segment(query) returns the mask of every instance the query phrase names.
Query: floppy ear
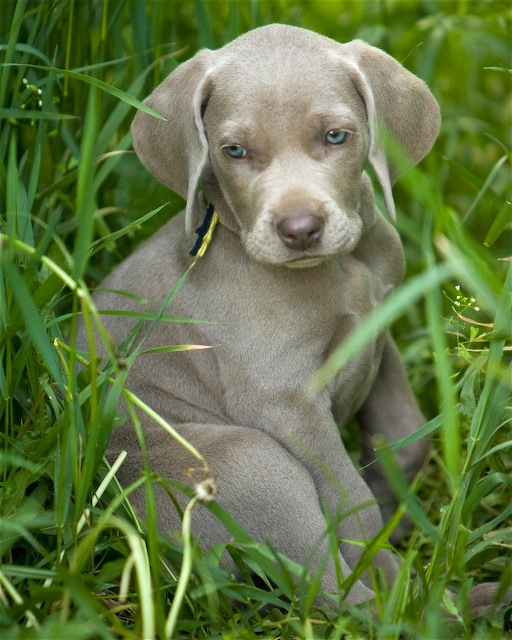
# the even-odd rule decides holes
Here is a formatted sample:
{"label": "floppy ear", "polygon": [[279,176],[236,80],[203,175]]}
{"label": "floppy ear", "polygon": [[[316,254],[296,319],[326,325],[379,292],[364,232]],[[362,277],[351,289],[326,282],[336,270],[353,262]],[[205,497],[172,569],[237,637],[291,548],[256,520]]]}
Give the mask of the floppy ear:
{"label": "floppy ear", "polygon": [[386,136],[390,134],[403,150],[408,161],[413,165],[420,161],[430,150],[439,132],[440,124],[440,112],[438,104],[425,83],[380,49],[371,46],[360,40],[356,40],[342,46],[345,54],[349,56],[352,80],[366,107],[370,130],[370,141],[369,160],[375,171],[383,190],[386,207],[391,218],[395,220],[396,216],[391,186],[403,170],[403,159],[398,165],[393,163],[386,152],[385,145]]}
{"label": "floppy ear", "polygon": [[198,206],[197,187],[208,157],[208,146],[201,115],[202,103],[207,99],[208,87],[208,71],[212,67],[214,52],[209,50],[202,50],[171,73],[143,102],[166,119],[160,120],[139,110],[135,117],[131,129],[134,148],[142,163],[156,178],[186,199],[186,233],[193,233],[198,225]]}

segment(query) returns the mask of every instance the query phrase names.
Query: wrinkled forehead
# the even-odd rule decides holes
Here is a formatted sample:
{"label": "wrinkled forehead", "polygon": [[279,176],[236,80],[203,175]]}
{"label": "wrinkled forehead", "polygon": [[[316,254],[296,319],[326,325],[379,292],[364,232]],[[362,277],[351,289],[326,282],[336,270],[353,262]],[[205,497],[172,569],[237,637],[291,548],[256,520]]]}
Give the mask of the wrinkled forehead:
{"label": "wrinkled forehead", "polygon": [[220,60],[212,74],[207,111],[214,112],[217,120],[232,119],[237,113],[252,116],[263,123],[267,117],[273,120],[306,114],[338,112],[359,119],[365,117],[364,105],[350,77],[348,64],[332,51],[296,47],[279,47],[269,50],[245,48]]}

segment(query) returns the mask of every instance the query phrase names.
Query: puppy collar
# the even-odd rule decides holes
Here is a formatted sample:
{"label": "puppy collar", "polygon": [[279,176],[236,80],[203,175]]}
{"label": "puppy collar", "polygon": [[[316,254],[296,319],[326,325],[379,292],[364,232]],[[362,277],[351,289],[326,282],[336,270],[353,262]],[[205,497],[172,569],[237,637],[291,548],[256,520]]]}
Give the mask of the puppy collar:
{"label": "puppy collar", "polygon": [[188,255],[200,257],[204,255],[212,239],[215,228],[219,221],[219,217],[212,204],[210,204],[207,208],[206,214],[203,223],[196,229],[197,237],[196,242]]}

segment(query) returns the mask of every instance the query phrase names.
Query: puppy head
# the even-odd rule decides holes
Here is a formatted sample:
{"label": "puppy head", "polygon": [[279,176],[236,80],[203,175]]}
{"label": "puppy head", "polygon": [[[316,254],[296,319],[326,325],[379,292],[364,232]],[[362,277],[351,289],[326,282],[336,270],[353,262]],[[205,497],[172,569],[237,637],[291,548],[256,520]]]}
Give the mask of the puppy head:
{"label": "puppy head", "polygon": [[366,226],[372,223],[368,181],[361,176],[367,159],[372,165],[381,184],[389,214],[395,217],[391,186],[401,170],[392,163],[382,143],[382,133],[391,134],[411,163],[416,163],[428,152],[439,130],[439,110],[436,102],[424,83],[383,52],[358,40],[344,45],[309,31],[282,25],[272,25],[249,32],[218,51],[203,50],[172,73],[145,102],[167,119],[163,122],[139,111],[132,126],[135,150],[148,169],[165,184],[187,198],[186,229],[192,233],[198,223],[197,187],[202,177],[206,198],[215,205],[223,223],[238,233],[247,252],[258,261],[289,266],[313,266],[335,254],[352,252]]}

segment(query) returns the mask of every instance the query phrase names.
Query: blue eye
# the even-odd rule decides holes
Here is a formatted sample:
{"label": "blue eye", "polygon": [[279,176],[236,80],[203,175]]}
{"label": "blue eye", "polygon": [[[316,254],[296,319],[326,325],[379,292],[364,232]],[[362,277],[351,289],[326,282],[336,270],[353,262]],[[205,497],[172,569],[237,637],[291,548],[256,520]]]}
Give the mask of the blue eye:
{"label": "blue eye", "polygon": [[347,131],[336,129],[334,129],[329,131],[326,135],[327,142],[334,145],[338,145],[343,143],[347,140],[349,136],[349,132]]}
{"label": "blue eye", "polygon": [[228,155],[236,159],[240,159],[244,158],[247,154],[246,149],[239,145],[235,144],[233,145],[229,145],[224,147]]}

